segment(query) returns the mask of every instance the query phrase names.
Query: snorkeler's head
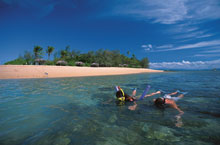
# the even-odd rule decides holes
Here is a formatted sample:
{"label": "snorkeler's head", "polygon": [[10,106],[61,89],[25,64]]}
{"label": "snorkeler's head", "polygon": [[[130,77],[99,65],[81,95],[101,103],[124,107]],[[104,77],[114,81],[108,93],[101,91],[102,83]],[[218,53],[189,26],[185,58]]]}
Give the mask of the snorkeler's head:
{"label": "snorkeler's head", "polygon": [[157,107],[162,108],[165,103],[165,99],[163,98],[157,98],[154,102],[154,103]]}
{"label": "snorkeler's head", "polygon": [[123,97],[123,94],[121,90],[120,90],[116,92],[116,97],[118,98]]}

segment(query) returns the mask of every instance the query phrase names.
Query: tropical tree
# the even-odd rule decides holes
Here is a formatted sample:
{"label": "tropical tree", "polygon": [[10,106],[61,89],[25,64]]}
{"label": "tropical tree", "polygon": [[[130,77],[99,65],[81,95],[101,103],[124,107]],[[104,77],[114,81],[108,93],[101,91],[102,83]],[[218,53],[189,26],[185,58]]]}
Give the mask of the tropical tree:
{"label": "tropical tree", "polygon": [[32,52],[25,51],[24,57],[23,57],[26,62],[26,64],[30,65],[31,64],[34,62],[34,58],[32,54],[30,53]]}
{"label": "tropical tree", "polygon": [[123,63],[122,62],[122,58],[119,50],[113,50],[112,53],[112,62],[113,64],[112,65],[116,67],[120,65],[119,64]]}
{"label": "tropical tree", "polygon": [[68,52],[70,52],[70,45],[67,45],[65,50]]}
{"label": "tropical tree", "polygon": [[140,62],[141,67],[144,68],[149,68],[149,61],[147,57],[143,58]]}
{"label": "tropical tree", "polygon": [[54,47],[50,46],[49,45],[46,51],[46,52],[48,55],[48,60],[50,60],[50,56],[53,51],[54,51]]}
{"label": "tropical tree", "polygon": [[130,55],[130,51],[127,51],[127,55],[129,56]]}
{"label": "tropical tree", "polygon": [[74,57],[75,61],[78,61],[80,57],[81,53],[80,51],[75,51],[75,56]]}
{"label": "tropical tree", "polygon": [[35,46],[34,49],[34,54],[36,60],[38,58],[41,57],[43,48],[39,46]]}

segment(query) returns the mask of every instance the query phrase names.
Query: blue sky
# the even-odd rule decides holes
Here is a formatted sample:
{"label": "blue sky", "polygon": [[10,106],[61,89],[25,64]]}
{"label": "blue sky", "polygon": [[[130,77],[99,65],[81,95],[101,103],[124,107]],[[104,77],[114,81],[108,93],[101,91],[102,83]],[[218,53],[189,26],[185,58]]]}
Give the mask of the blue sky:
{"label": "blue sky", "polygon": [[46,49],[49,46],[54,46],[56,51],[63,49],[68,45],[75,50],[79,50],[83,53],[92,50],[97,50],[101,48],[112,50],[118,50],[125,55],[128,50],[140,59],[147,56],[151,62],[150,67],[160,69],[180,69],[184,68],[189,69],[195,69],[220,68],[220,0],[122,0],[34,0],[0,0],[0,47],[1,51],[0,56],[0,64],[16,58],[20,55],[24,54],[24,51],[32,51],[35,45],[39,45]]}

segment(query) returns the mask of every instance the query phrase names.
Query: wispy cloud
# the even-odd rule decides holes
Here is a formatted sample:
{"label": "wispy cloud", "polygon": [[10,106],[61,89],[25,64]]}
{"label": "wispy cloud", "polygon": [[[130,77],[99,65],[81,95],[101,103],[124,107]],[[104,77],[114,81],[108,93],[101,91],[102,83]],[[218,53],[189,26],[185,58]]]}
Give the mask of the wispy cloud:
{"label": "wispy cloud", "polygon": [[195,54],[194,57],[220,57],[220,46],[216,47],[213,47],[208,50],[200,52],[199,54]]}
{"label": "wispy cloud", "polygon": [[220,46],[219,49],[211,50],[205,51],[202,53],[219,53],[220,56]]}
{"label": "wispy cloud", "polygon": [[173,48],[173,45],[171,44],[168,44],[164,45],[158,46],[155,48],[164,49],[165,47],[165,49],[169,48]]}
{"label": "wispy cloud", "polygon": [[197,54],[195,55],[193,56],[195,57],[220,57],[220,54]]}
{"label": "wispy cloud", "polygon": [[[161,24],[172,25],[172,28],[169,29],[169,33],[173,33],[175,39],[187,41],[194,39],[199,39],[211,37],[216,34],[206,32],[200,29],[199,23],[200,24],[209,20],[215,20],[220,18],[220,0],[199,0],[201,1],[195,0],[165,0],[167,1],[161,0],[126,0],[122,5],[117,5],[114,10],[114,14],[121,15],[125,15],[129,17],[133,17],[135,19],[140,20],[144,20],[151,23],[157,23]],[[165,31],[164,33],[166,33],[166,29]]]}
{"label": "wispy cloud", "polygon": [[150,63],[150,68],[157,69],[205,69],[220,68],[220,59],[216,60],[210,61],[193,61],[195,62],[188,61],[184,61],[184,60],[181,62],[168,62],[154,63]]}
{"label": "wispy cloud", "polygon": [[219,0],[204,0],[200,1],[194,0],[165,0],[167,1],[161,0],[135,0],[137,1],[130,0],[126,0],[124,5],[120,5],[115,8],[115,13],[119,14],[128,15],[135,17],[138,19],[140,18],[148,20],[152,20],[153,23],[172,24],[178,23],[178,22],[186,20],[190,20],[190,19],[194,21],[196,20],[211,19],[216,19],[220,18],[220,13],[217,13],[220,11]]}
{"label": "wispy cloud", "polygon": [[201,1],[195,0],[189,0],[188,2],[188,6],[189,10],[190,10],[188,14],[190,15],[192,19],[202,20],[207,19],[219,19],[220,17],[220,12],[219,14],[220,10],[220,1],[218,0],[199,0]]}
{"label": "wispy cloud", "polygon": [[220,40],[214,40],[212,41],[205,41],[197,43],[184,45],[183,46],[168,48],[170,49],[166,49],[154,50],[158,52],[165,51],[169,51],[182,50],[187,49],[200,48],[207,47],[220,46]]}
{"label": "wispy cloud", "polygon": [[184,20],[187,16],[187,9],[185,6],[185,4],[186,0],[174,0],[176,1],[170,0],[165,0],[167,1],[159,0],[153,0],[155,1],[149,0],[136,0],[138,1],[127,0],[124,5],[118,6],[116,7],[115,12],[115,13],[125,15],[129,15],[134,17],[135,18],[139,19],[152,20],[153,23],[172,24],[173,24],[179,21]]}
{"label": "wispy cloud", "polygon": [[203,34],[205,35],[197,36],[197,38],[205,38],[210,37],[215,35],[213,34]]}
{"label": "wispy cloud", "polygon": [[186,39],[191,38],[204,38],[213,36],[215,34],[206,34],[206,32],[204,31],[193,31],[195,32],[181,33],[179,34],[181,35],[174,37],[177,39],[185,39],[188,38]]}

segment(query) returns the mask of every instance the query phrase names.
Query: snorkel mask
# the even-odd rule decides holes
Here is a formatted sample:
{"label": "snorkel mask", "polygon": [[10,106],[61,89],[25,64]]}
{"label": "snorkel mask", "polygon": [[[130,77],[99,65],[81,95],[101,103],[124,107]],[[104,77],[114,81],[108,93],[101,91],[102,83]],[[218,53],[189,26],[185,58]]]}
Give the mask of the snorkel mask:
{"label": "snorkel mask", "polygon": [[125,95],[124,91],[119,87],[121,86],[117,86],[115,87],[117,92],[116,91],[116,96],[118,101],[125,101]]}

